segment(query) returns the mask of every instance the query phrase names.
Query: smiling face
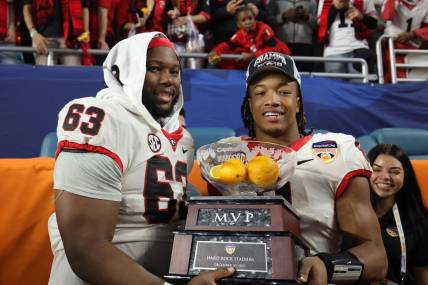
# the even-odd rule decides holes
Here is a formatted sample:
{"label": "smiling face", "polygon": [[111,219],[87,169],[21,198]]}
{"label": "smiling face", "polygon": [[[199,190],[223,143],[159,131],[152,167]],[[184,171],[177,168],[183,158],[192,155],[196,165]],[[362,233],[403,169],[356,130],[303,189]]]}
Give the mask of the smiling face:
{"label": "smiling face", "polygon": [[171,48],[161,46],[149,49],[147,56],[146,72],[143,90],[142,93],[142,102],[148,110],[152,116],[156,119],[168,117],[172,113],[174,105],[177,103],[179,97],[181,80],[180,77],[180,67],[178,59],[175,53]]}
{"label": "smiling face", "polygon": [[403,187],[404,181],[405,172],[402,165],[400,161],[390,155],[384,154],[379,154],[372,165],[373,171],[372,175],[370,179],[371,185],[376,194],[381,198],[386,199],[390,198],[394,198],[397,192]]}
{"label": "smiling face", "polygon": [[254,127],[257,140],[258,139],[266,140],[266,138],[281,138],[287,142],[293,142],[299,137],[299,133],[297,124],[296,115],[299,111],[300,102],[299,93],[299,88],[298,83],[287,76],[277,72],[268,72],[254,79],[249,86],[248,90],[249,94],[249,105],[254,122]]}

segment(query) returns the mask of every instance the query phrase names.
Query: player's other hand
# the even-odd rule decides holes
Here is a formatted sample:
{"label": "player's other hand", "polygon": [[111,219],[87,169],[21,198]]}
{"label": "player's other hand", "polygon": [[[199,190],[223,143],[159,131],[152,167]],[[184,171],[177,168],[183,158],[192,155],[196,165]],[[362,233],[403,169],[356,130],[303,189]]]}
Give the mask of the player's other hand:
{"label": "player's other hand", "polygon": [[319,257],[315,256],[306,257],[301,260],[300,265],[299,271],[296,280],[299,284],[318,285],[327,285],[327,271],[325,267],[324,263]]}
{"label": "player's other hand", "polygon": [[217,285],[216,281],[217,281],[222,278],[230,276],[236,271],[233,267],[229,267],[227,268],[218,268],[217,270],[205,272],[200,274],[197,276],[191,279],[191,281],[186,285]]}

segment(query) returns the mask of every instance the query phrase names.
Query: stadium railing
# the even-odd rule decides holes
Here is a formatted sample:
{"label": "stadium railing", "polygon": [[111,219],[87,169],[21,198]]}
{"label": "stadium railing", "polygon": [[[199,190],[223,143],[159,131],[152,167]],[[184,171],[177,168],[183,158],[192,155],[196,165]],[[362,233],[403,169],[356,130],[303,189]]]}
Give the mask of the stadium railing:
{"label": "stadium railing", "polygon": [[[380,84],[384,84],[384,70],[383,65],[389,63],[384,63],[383,50],[383,42],[387,41],[388,52],[390,56],[391,82],[394,84],[400,82],[407,82],[428,81],[428,50],[418,49],[396,49],[393,44],[395,38],[387,35],[383,35],[376,41],[376,51],[378,74],[378,79]],[[396,63],[396,54],[415,55],[426,55],[426,61],[418,64],[412,63]],[[422,70],[423,69],[427,69],[425,73],[420,75],[422,77],[402,78],[397,78],[397,68],[416,69]]]}
{"label": "stadium railing", "polygon": [[[361,58],[334,58],[299,56],[293,56],[293,59],[297,62],[308,62],[317,63],[334,62],[355,63],[361,65],[361,72],[357,73],[338,73],[316,72],[301,72],[302,75],[317,76],[348,79],[359,79],[364,83],[377,80],[377,74],[369,74],[369,70],[367,61]],[[47,65],[50,66],[54,65],[54,54],[82,54],[81,50],[77,49],[55,48],[50,48],[48,54]],[[34,52],[33,47],[0,47],[0,52],[4,51],[11,52]],[[208,58],[208,53],[179,53],[179,56],[183,58]],[[109,52],[107,50],[89,49],[88,52],[92,55],[105,55]],[[224,54],[221,58],[228,59],[239,59],[241,55],[231,54]]]}

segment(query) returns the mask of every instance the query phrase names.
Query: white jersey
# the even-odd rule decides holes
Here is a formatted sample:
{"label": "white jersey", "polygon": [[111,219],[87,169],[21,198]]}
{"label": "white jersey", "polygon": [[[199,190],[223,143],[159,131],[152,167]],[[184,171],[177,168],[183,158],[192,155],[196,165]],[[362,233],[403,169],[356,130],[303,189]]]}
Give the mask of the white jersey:
{"label": "white jersey", "polygon": [[[395,12],[395,16],[392,21],[387,21],[385,29],[385,34],[391,36],[396,36],[403,32],[409,32],[422,27],[423,24],[428,24],[428,0],[424,0],[414,1],[414,5],[410,5],[400,0],[394,1]],[[410,42],[414,47],[419,47],[422,42],[420,39],[414,39]],[[386,6],[386,0],[382,9],[384,10]]]}
{"label": "white jersey", "polygon": [[[166,119],[162,127],[150,114],[141,102],[141,96],[145,77],[146,53],[148,44],[155,33],[137,35],[121,42],[111,50],[104,64],[105,81],[109,87],[99,92],[96,97],[83,98],[71,101],[60,111],[57,129],[58,141],[57,159],[55,167],[54,188],[87,197],[120,202],[120,206],[117,223],[112,242],[134,259],[141,260],[146,253],[142,251],[143,245],[136,247],[131,245],[140,242],[157,242],[168,242],[171,237],[171,231],[164,225],[177,220],[179,209],[184,203],[188,162],[192,163],[194,150],[193,141],[189,133],[179,127],[178,114],[183,104],[183,98],[181,90],[171,116]],[[50,284],[81,284],[78,278],[70,271],[59,232],[55,214],[49,220],[49,232],[54,259],[51,275]],[[110,71],[110,67],[115,65],[125,72],[120,78],[124,85],[123,90]],[[75,172],[80,172],[80,176],[69,172],[70,167]],[[130,55],[136,55],[129,61]]]}
{"label": "white jersey", "polygon": [[[293,143],[290,147],[297,152],[297,165],[288,184],[277,191],[277,195],[282,195],[288,199],[300,218],[300,224],[302,237],[309,246],[312,254],[321,252],[336,253],[340,251],[342,236],[338,227],[335,209],[335,201],[346,191],[350,179],[357,176],[371,177],[371,167],[364,154],[356,145],[355,137],[349,135],[338,133],[315,134],[306,136]],[[221,141],[234,141],[238,138],[232,137]],[[239,140],[252,140],[248,137],[240,137]]]}
{"label": "white jersey", "polygon": [[[324,50],[324,56],[328,56],[347,53],[360,48],[368,48],[368,43],[366,39],[357,39],[353,23],[347,16],[346,18],[346,13],[341,13],[339,12],[331,25],[329,29],[329,41]],[[363,10],[361,12],[375,18],[377,18],[374,4],[372,0],[363,0]],[[354,0],[351,0],[350,3],[354,3]]]}
{"label": "white jersey", "polygon": [[335,202],[347,188],[349,180],[356,176],[370,176],[371,168],[363,153],[356,145],[354,137],[345,134],[329,133],[323,134],[317,133],[303,138],[294,143],[291,147],[297,151],[298,162],[294,174],[290,180],[291,198],[291,203],[301,218],[302,237],[310,246],[312,253],[324,252],[335,253],[340,251],[342,236],[338,228],[335,210]]}
{"label": "white jersey", "polygon": [[[111,191],[103,193],[103,188],[98,192],[87,189],[62,189],[84,196],[95,198],[117,201],[122,205],[118,219],[114,241],[121,242],[134,240],[142,234],[133,230],[131,235],[122,229],[137,227],[147,224],[158,223],[167,223],[174,218],[179,203],[183,198],[186,183],[188,154],[193,150],[189,149],[190,141],[188,133],[178,129],[176,133],[169,133],[163,129],[150,127],[120,105],[100,100],[96,98],[84,98],[69,102],[59,114],[58,134],[59,150],[65,150],[69,148],[104,154],[114,160],[121,172],[121,190],[114,196]],[[84,128],[72,128],[70,114],[77,114],[79,110],[92,110],[92,116],[82,116],[81,122],[93,121],[92,129],[98,133],[92,135],[83,133]],[[95,118],[101,119],[99,114],[103,114],[102,122],[98,126]],[[56,185],[61,181],[55,181]]]}

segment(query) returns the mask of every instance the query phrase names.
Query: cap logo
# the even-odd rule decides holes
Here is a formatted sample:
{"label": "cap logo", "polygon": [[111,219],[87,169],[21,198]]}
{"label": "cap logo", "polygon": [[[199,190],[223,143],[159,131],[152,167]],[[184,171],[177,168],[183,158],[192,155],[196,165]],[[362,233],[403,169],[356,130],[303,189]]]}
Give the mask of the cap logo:
{"label": "cap logo", "polygon": [[282,67],[286,65],[287,65],[287,63],[285,57],[278,53],[265,53],[258,57],[255,61],[253,65],[254,68],[258,68],[264,66],[275,66]]}

